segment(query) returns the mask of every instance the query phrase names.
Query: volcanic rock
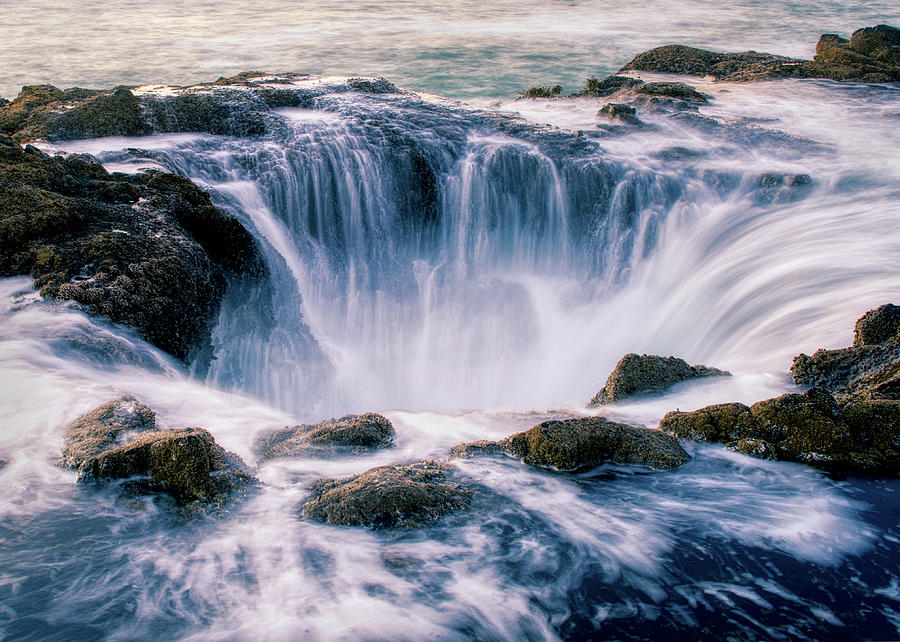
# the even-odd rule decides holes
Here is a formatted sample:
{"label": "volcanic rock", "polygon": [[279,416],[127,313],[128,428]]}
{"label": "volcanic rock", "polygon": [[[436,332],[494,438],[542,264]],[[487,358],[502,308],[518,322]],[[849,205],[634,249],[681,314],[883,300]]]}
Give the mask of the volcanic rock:
{"label": "volcanic rock", "polygon": [[211,331],[225,287],[226,277],[239,274],[260,275],[265,271],[254,240],[238,221],[212,205],[209,195],[187,179],[157,171],[136,175],[110,174],[100,165],[83,156],[51,157],[28,145],[24,150],[8,137],[0,135],[0,276],[31,275],[44,298],[75,301],[90,312],[133,327],[145,339],[183,361],[211,350]]}
{"label": "volcanic rock", "polygon": [[327,420],[317,424],[293,426],[260,437],[254,444],[254,450],[260,454],[260,461],[284,457],[325,456],[335,454],[359,454],[392,445],[395,432],[391,422],[382,415],[375,413],[367,413],[360,415],[348,415],[340,418]]}
{"label": "volcanic rock", "polygon": [[374,529],[394,528],[399,529],[420,528],[450,513],[467,507],[472,499],[472,491],[448,479],[449,466],[433,461],[427,461],[412,464],[376,467],[358,475],[343,479],[327,479],[319,481],[312,487],[313,497],[300,507],[302,517],[333,525],[364,526]]}
{"label": "volcanic rock", "polygon": [[663,391],[677,383],[696,378],[714,376],[730,376],[729,372],[701,365],[691,366],[684,360],[670,356],[664,357],[653,355],[639,355],[631,353],[620,359],[604,386],[591,400],[590,405],[612,403],[636,395]]}

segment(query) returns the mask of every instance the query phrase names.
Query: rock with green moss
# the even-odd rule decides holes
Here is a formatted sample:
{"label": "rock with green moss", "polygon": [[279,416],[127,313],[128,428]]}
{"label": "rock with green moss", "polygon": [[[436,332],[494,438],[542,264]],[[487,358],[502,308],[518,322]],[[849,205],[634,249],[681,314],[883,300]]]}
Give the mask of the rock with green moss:
{"label": "rock with green moss", "polygon": [[623,90],[633,88],[643,84],[642,80],[628,76],[620,75],[610,75],[602,80],[592,77],[588,78],[584,89],[578,94],[584,96],[605,97],[610,96]]}
{"label": "rock with green moss", "polygon": [[519,458],[531,465],[554,468],[567,471],[597,466],[606,463],[631,464],[660,469],[674,468],[688,461],[690,457],[672,436],[653,429],[640,428],[610,421],[602,417],[583,417],[573,419],[545,421],[527,430],[498,441],[483,440],[457,445],[450,450],[451,458],[467,458],[475,456],[505,454]]}
{"label": "rock with green moss", "polygon": [[781,459],[800,461],[827,468],[842,468],[854,447],[849,427],[844,421],[839,407],[835,400],[828,392],[821,389],[813,388],[801,394],[792,393],[755,403],[750,408],[751,414],[760,422],[759,433],[767,441],[775,446]]}
{"label": "rock with green moss", "polygon": [[598,117],[605,117],[611,120],[630,125],[637,125],[639,126],[644,124],[636,115],[636,110],[634,107],[620,103],[606,103],[598,112]]}
{"label": "rock with green moss", "polygon": [[586,417],[559,421],[548,421],[511,436],[501,442],[505,450],[529,464],[552,467],[561,470],[571,470],[609,463],[642,465],[657,469],[674,468],[687,462],[691,458],[673,437],[657,430],[641,428],[610,421],[602,417]]}
{"label": "rock with green moss", "polygon": [[759,434],[759,421],[751,414],[749,406],[739,403],[726,403],[713,405],[691,412],[675,411],[666,413],[659,425],[660,430],[678,437],[694,441],[723,443],[736,441]]}
{"label": "rock with green moss", "polygon": [[701,365],[690,365],[686,361],[672,356],[666,357],[631,353],[626,355],[619,361],[607,380],[605,385],[591,400],[590,405],[596,405],[616,402],[634,396],[661,392],[679,382],[703,377],[720,376],[730,376],[729,372]]}
{"label": "rock with green moss", "polygon": [[317,457],[335,455],[349,455],[360,454],[393,445],[394,429],[390,421],[382,415],[375,413],[367,413],[360,415],[348,415],[340,418],[326,420],[317,424],[295,426],[264,435],[257,439],[253,447],[260,457],[260,461],[286,457]]}
{"label": "rock with green moss", "polygon": [[726,449],[759,459],[768,460],[773,460],[777,459],[777,452],[774,446],[762,439],[749,438],[746,438],[735,441],[726,444]]}
{"label": "rock with green moss", "polygon": [[301,506],[300,513],[305,518],[332,525],[368,527],[374,529],[409,529],[423,527],[446,515],[467,507],[473,496],[473,491],[449,479],[449,465],[432,461],[411,464],[377,467],[358,475],[343,479],[327,479],[317,482],[312,488],[313,496]]}
{"label": "rock with green moss", "polygon": [[678,82],[647,82],[634,87],[634,92],[641,96],[646,96],[658,98],[669,98],[691,103],[702,104],[708,103],[709,95],[703,93],[684,83]]}
{"label": "rock with green moss", "polygon": [[132,440],[105,450],[94,457],[85,460],[78,466],[78,479],[80,483],[100,482],[109,480],[138,478],[137,483],[142,489],[170,494],[180,505],[195,501],[208,502],[223,502],[236,491],[257,481],[237,456],[222,449],[209,432],[201,428],[185,428],[170,430],[152,430],[141,433]]}
{"label": "rock with green moss", "polygon": [[99,164],[80,156],[51,157],[30,146],[23,148],[8,137],[0,135],[0,276],[31,275],[44,298],[75,301],[88,311],[135,328],[142,337],[183,361],[211,352],[211,333],[228,277],[264,274],[265,268],[253,239],[237,220],[212,205],[208,194],[188,179],[156,171],[133,176],[110,174]]}
{"label": "rock with green moss", "polygon": [[65,432],[65,444],[59,464],[67,468],[76,469],[84,462],[119,444],[130,434],[156,429],[155,413],[147,406],[139,402],[132,396],[127,395],[108,402],[81,416],[68,426]]}

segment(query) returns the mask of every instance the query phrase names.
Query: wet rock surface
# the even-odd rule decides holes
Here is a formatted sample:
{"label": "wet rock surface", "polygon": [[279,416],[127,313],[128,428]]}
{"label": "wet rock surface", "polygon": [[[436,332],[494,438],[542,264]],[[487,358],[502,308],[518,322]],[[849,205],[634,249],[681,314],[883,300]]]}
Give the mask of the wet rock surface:
{"label": "wet rock surface", "polygon": [[252,238],[237,220],[213,206],[208,194],[187,179],[157,171],[136,175],[110,174],[100,165],[83,156],[51,157],[30,146],[23,148],[8,137],[0,135],[0,276],[31,275],[44,298],[75,301],[88,311],[135,328],[142,337],[183,361],[209,350],[211,329],[229,274],[261,274],[264,268]]}
{"label": "wet rock surface", "polygon": [[128,396],[107,403],[80,417],[67,428],[65,435],[66,442],[59,465],[77,470],[79,483],[97,483],[112,480],[127,480],[127,490],[132,493],[161,492],[170,495],[181,505],[195,501],[222,503],[257,481],[238,456],[221,448],[208,431],[202,428],[187,428],[168,430],[156,430],[154,411]]}
{"label": "wet rock surface", "polygon": [[459,445],[451,449],[450,456],[460,458],[504,453],[521,459],[531,465],[551,467],[561,470],[574,470],[609,463],[642,465],[657,469],[675,468],[691,459],[674,438],[657,430],[641,428],[610,421],[602,417],[585,417],[574,419],[547,421],[500,441],[480,441]]}
{"label": "wet rock surface", "polygon": [[868,312],[856,322],[853,346],[831,350],[820,349],[810,356],[802,353],[794,358],[791,371],[795,383],[817,386],[827,389],[842,403],[857,399],[900,399],[900,308],[890,303]]}
{"label": "wet rock surface", "polygon": [[67,468],[76,469],[87,460],[99,455],[104,451],[118,444],[127,433],[151,430],[156,429],[155,413],[148,407],[131,396],[124,396],[100,406],[75,420],[65,431],[65,444],[59,464]]}
{"label": "wet rock surface", "polygon": [[889,400],[854,402],[841,407],[826,390],[813,388],[802,394],[788,394],[759,402],[750,407],[738,403],[714,405],[691,412],[671,412],[666,414],[658,427],[664,432],[690,440],[723,443],[733,450],[759,458],[801,462],[828,470],[861,472],[871,474],[896,474],[900,468],[900,401]]}
{"label": "wet rock surface", "polygon": [[254,444],[254,450],[260,455],[260,461],[286,457],[310,457],[336,455],[360,454],[393,445],[394,429],[390,421],[382,415],[375,413],[367,413],[360,415],[349,415],[339,418],[327,420],[316,424],[293,426],[260,437]]}
{"label": "wet rock surface", "polygon": [[641,355],[630,353],[621,358],[608,378],[605,385],[591,400],[590,405],[597,405],[616,402],[633,396],[660,392],[680,382],[702,377],[719,376],[730,376],[729,372],[701,365],[691,365],[679,358],[653,355]]}
{"label": "wet rock surface", "polygon": [[472,500],[474,492],[448,479],[449,466],[440,462],[426,461],[410,464],[377,467],[358,475],[343,479],[327,479],[317,482],[312,488],[313,496],[300,507],[300,513],[305,518],[332,525],[363,526],[375,529],[409,529],[423,527],[450,513],[466,508]]}
{"label": "wet rock surface", "polygon": [[681,45],[667,45],[639,54],[620,71],[642,71],[712,77],[717,80],[739,82],[791,77],[800,78],[822,78],[840,81],[891,82],[900,80],[900,30],[887,24],[856,30],[848,41],[834,34],[823,34],[817,44],[814,60],[796,59],[752,51],[733,53],[714,52]]}

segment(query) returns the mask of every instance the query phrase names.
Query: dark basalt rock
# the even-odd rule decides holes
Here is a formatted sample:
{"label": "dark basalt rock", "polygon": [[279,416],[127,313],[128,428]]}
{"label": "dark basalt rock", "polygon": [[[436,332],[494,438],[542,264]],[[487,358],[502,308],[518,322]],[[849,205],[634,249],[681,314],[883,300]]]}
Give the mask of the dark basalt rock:
{"label": "dark basalt rock", "polygon": [[336,419],[330,419],[317,424],[293,426],[260,437],[254,444],[254,449],[260,456],[260,461],[285,457],[306,457],[325,456],[337,454],[359,454],[393,445],[394,429],[388,418],[376,413],[367,413],[360,415],[349,415]]}
{"label": "dark basalt rock", "polygon": [[58,465],[75,470],[89,459],[99,456],[102,452],[116,446],[127,433],[140,432],[156,429],[155,413],[148,407],[131,396],[124,396],[100,406],[75,420],[65,431],[65,445]]}
{"label": "dark basalt rock", "polygon": [[620,360],[607,380],[606,384],[591,400],[590,405],[612,403],[636,395],[663,391],[677,383],[696,378],[714,376],[730,376],[729,372],[701,365],[691,366],[684,360],[670,356],[664,357],[653,355],[639,355],[630,352]]}
{"label": "dark basalt rock", "polygon": [[900,399],[900,312],[900,307],[891,304],[887,304],[868,312],[856,322],[854,346],[832,350],[819,349],[812,356],[801,354],[795,357],[791,369],[795,383],[812,385],[828,389],[842,403],[855,399]]}
{"label": "dark basalt rock", "polygon": [[76,301],[88,311],[135,328],[142,337],[180,359],[187,360],[210,350],[210,335],[228,274],[260,275],[265,271],[254,241],[238,221],[213,206],[207,193],[185,178],[154,171],[138,175],[110,174],[100,165],[80,156],[51,157],[28,145],[24,150],[7,136],[0,136],[0,276],[31,275],[44,298]]}
{"label": "dark basalt rock", "polygon": [[675,468],[691,458],[672,437],[657,430],[640,428],[610,421],[602,417],[585,417],[575,419],[547,421],[497,442],[484,440],[455,446],[449,456],[461,458],[504,453],[519,458],[531,465],[551,467],[561,470],[573,470],[609,463],[642,465],[657,469]]}
{"label": "dark basalt rock", "polygon": [[750,81],[789,77],[808,78],[823,78],[841,81],[890,82],[900,80],[900,30],[886,24],[855,31],[849,41],[834,34],[824,34],[818,42],[814,61],[803,60],[752,51],[733,53],[714,52],[681,45],[667,45],[639,54],[620,71],[633,70],[701,76],[710,76],[721,81]]}
{"label": "dark basalt rock", "polygon": [[426,461],[412,464],[376,467],[358,475],[343,479],[327,479],[319,481],[312,487],[313,497],[300,507],[302,517],[333,525],[364,526],[375,529],[409,529],[423,527],[450,513],[468,507],[474,492],[448,479],[449,466],[433,461]]}
{"label": "dark basalt rock", "polygon": [[629,89],[643,84],[643,80],[621,75],[611,75],[601,81],[594,77],[588,79],[586,83],[585,88],[579,95],[585,96],[606,97],[625,89]]}
{"label": "dark basalt rock", "polygon": [[172,430],[153,430],[142,433],[131,441],[104,451],[97,456],[84,461],[78,468],[78,483],[99,482],[112,479],[142,478],[139,482],[142,489],[170,494],[180,505],[194,501],[211,502],[224,502],[235,491],[256,481],[247,468],[234,453],[228,453],[218,446],[210,433],[202,428],[184,428]]}
{"label": "dark basalt rock", "polygon": [[735,403],[711,406],[692,412],[671,412],[666,414],[659,426],[660,430],[685,439],[723,443],[730,449],[760,458],[802,462],[825,470],[862,472],[869,474],[896,474],[900,469],[900,401],[887,400],[851,402],[841,408],[833,397],[825,390],[813,388],[802,394],[789,394],[759,402],[750,407]]}

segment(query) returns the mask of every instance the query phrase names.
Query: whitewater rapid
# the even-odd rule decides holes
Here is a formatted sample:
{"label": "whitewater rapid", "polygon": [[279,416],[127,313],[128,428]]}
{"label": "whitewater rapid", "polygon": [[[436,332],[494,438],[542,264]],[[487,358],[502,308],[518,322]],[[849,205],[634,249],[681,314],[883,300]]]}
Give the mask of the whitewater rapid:
{"label": "whitewater rapid", "polygon": [[[38,298],[25,277],[0,281],[1,454],[11,460],[0,472],[0,637],[29,639],[297,639],[580,639],[599,631],[606,637],[640,638],[664,629],[675,639],[710,638],[784,639],[900,635],[896,480],[835,480],[802,465],[751,459],[713,446],[691,445],[692,462],[665,474],[612,465],[570,477],[497,457],[457,463],[455,471],[482,491],[473,509],[419,532],[384,534],[301,522],[295,510],[317,478],[355,474],[376,465],[439,458],[460,441],[501,438],[550,417],[594,413],[585,404],[626,351],[671,354],[733,371],[735,377],[685,384],[664,397],[609,407],[607,416],[653,427],[665,411],[723,401],[752,402],[794,389],[787,372],[794,353],[850,344],[853,321],[868,309],[896,298],[900,239],[889,232],[900,213],[896,88],[786,81],[748,86],[701,86],[716,98],[696,114],[640,113],[651,128],[617,136],[599,135],[595,100],[521,101],[502,106],[527,120],[412,95],[324,94],[312,109],[279,111],[270,134],[253,140],[195,134],[80,141],[58,147],[95,155],[111,169],[164,168],[193,178],[252,231],[266,257],[268,282],[231,284],[214,335],[217,357],[208,370],[184,367],[124,329]],[[253,462],[252,441],[258,434],[290,424],[363,410],[382,411],[395,424],[397,446],[365,457],[267,462],[258,473],[264,484],[247,502],[222,515],[185,523],[148,499],[140,511],[119,502],[113,489],[76,487],[71,473],[52,467],[67,422],[125,391],[156,410],[160,427],[206,426],[222,446]]]}

